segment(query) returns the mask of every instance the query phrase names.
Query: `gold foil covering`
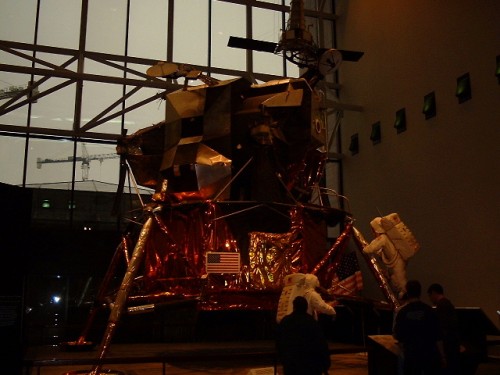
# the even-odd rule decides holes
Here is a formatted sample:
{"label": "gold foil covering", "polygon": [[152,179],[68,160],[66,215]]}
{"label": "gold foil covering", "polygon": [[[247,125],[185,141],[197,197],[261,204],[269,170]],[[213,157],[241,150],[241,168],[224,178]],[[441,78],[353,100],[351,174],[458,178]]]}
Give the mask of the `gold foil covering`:
{"label": "gold foil covering", "polygon": [[257,289],[275,289],[280,287],[280,282],[287,275],[298,271],[293,266],[293,261],[296,255],[292,245],[294,233],[288,233],[280,234],[257,232],[253,232],[249,234],[250,238],[249,257],[249,266],[250,282],[252,286]]}

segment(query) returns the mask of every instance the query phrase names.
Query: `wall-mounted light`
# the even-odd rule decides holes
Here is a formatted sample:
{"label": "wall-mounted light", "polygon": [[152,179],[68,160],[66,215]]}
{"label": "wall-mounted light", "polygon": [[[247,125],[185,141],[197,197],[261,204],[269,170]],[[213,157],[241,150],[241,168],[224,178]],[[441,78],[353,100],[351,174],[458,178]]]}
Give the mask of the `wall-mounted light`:
{"label": "wall-mounted light", "polygon": [[406,113],[405,108],[402,108],[396,112],[396,118],[394,126],[394,128],[396,128],[398,134],[402,132],[406,131]]}
{"label": "wall-mounted light", "polygon": [[471,82],[469,73],[467,73],[457,78],[456,96],[457,96],[459,104],[460,103],[462,103],[466,101],[471,99]]}
{"label": "wall-mounted light", "polygon": [[351,135],[351,141],[349,146],[349,150],[351,153],[351,155],[354,155],[358,153],[359,151],[359,138],[358,133]]}
{"label": "wall-mounted light", "polygon": [[372,128],[371,132],[370,139],[374,145],[380,143],[381,141],[381,123],[379,122],[375,122],[377,123],[372,124]]}
{"label": "wall-mounted light", "polygon": [[500,55],[497,55],[496,58],[496,67],[495,74],[497,78],[498,82],[499,85],[500,83]]}
{"label": "wall-mounted light", "polygon": [[51,204],[50,200],[46,199],[45,198],[42,202],[42,208],[48,209],[51,208]]}
{"label": "wall-mounted light", "polygon": [[424,103],[422,112],[424,113],[425,117],[426,120],[436,116],[436,105],[435,92],[430,92],[430,93],[424,96]]}

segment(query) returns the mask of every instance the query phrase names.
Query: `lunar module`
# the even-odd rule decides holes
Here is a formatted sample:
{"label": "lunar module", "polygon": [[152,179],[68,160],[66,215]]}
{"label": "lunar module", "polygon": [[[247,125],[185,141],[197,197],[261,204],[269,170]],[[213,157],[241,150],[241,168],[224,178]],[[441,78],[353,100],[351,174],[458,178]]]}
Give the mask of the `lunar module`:
{"label": "lunar module", "polygon": [[[191,300],[202,310],[229,310],[233,309],[276,310],[284,278],[291,273],[314,273],[325,288],[333,288],[335,273],[342,261],[347,242],[352,237],[361,249],[368,244],[354,227],[348,205],[330,203],[342,201],[343,197],[322,186],[327,158],[327,126],[323,97],[315,85],[338,67],[342,60],[357,61],[363,53],[318,48],[304,25],[302,1],[292,1],[289,24],[278,44],[235,38],[230,39],[229,47],[254,49],[280,54],[298,65],[305,72],[300,78],[285,78],[260,84],[241,78],[219,81],[189,66],[160,62],[147,70],[150,76],[185,80],[185,87],[166,95],[166,116],[164,121],[124,137],[118,144],[117,151],[122,157],[122,165],[129,167],[137,184],[155,190],[151,201],[145,204],[141,215],[130,225],[115,253],[100,289],[96,305],[106,304],[111,310],[100,351],[100,358],[105,356],[121,317],[129,312],[148,311],[160,304]],[[366,259],[390,303],[397,306],[399,300],[372,256],[360,252]],[[124,260],[126,269],[119,287],[110,292],[109,283]],[[339,226],[341,233],[333,244],[327,242],[327,228]],[[97,308],[92,310],[88,323],[76,345],[85,343],[88,327]],[[191,86],[186,83],[194,79],[203,80],[203,85]]]}

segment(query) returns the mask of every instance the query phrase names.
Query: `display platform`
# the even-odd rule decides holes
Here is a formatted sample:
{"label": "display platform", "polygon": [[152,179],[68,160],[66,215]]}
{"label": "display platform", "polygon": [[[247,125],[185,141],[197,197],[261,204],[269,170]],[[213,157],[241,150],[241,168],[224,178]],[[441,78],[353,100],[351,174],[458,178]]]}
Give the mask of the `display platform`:
{"label": "display platform", "polygon": [[398,359],[400,355],[400,348],[397,342],[392,335],[370,335],[368,338],[368,373],[371,375],[398,375]]}
{"label": "display platform", "polygon": [[[145,343],[115,344],[111,346],[105,359],[98,360],[98,349],[79,351],[63,350],[57,346],[37,346],[28,348],[23,359],[24,374],[29,374],[33,368],[39,373],[42,367],[65,366],[71,366],[80,365],[84,368],[97,364],[109,365],[139,363],[161,363],[165,369],[165,364],[176,364],[184,362],[230,360],[257,360],[261,363],[266,363],[270,366],[276,366],[275,342],[271,340],[257,340],[253,341],[199,342],[175,343]],[[357,353],[365,351],[364,347],[357,345],[329,342],[330,354]]]}

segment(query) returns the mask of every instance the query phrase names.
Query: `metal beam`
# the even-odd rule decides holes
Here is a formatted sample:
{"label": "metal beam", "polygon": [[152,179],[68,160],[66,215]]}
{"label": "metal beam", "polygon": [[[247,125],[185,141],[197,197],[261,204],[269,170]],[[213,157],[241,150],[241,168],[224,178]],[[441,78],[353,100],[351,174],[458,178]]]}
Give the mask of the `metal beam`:
{"label": "metal beam", "polygon": [[[73,83],[87,81],[135,87],[131,93],[137,92],[141,87],[161,89],[161,92],[105,118],[101,118],[113,109],[119,103],[123,103],[126,98],[109,105],[106,110],[97,115],[88,123],[80,128],[69,131],[47,128],[38,128],[7,125],[0,125],[0,131],[5,133],[30,134],[43,136],[52,135],[56,137],[113,140],[119,139],[121,135],[94,132],[90,133],[89,130],[109,120],[139,107],[169,92],[183,88],[182,84],[173,83],[169,80],[151,77],[141,72],[121,65],[118,63],[143,65],[148,67],[159,62],[151,59],[78,50],[0,40],[0,49],[32,62],[31,66],[0,64],[0,71],[43,77],[30,87],[31,90],[53,77],[62,78],[68,80],[17,104],[13,104],[23,97],[24,93],[0,106],[0,116],[22,106],[27,105],[37,99],[59,90]],[[125,73],[122,77],[85,73],[82,69],[79,73],[66,67],[78,60],[81,56],[132,75],[138,78],[125,78]],[[69,60],[58,66],[38,58],[22,53],[17,50],[66,56],[70,56]],[[237,77],[244,77],[248,75],[246,71],[199,66],[195,66],[198,71]],[[240,1],[225,1],[246,5],[261,7],[267,9],[278,8],[282,11],[287,11],[289,7],[256,1],[244,0]],[[282,78],[281,76],[259,73],[254,73],[249,81],[256,79],[265,82]],[[362,107],[341,103],[327,103],[333,108],[360,111]],[[341,85],[325,82],[326,87],[339,89]],[[322,18],[329,18],[327,13],[321,13]],[[33,63],[46,67],[45,68],[35,67]]]}
{"label": "metal beam", "polygon": [[[262,1],[254,0],[217,0],[223,2],[249,6],[256,8],[278,11],[279,12],[290,12],[290,6],[283,5],[270,3]],[[330,13],[326,13],[319,11],[308,9],[304,9],[304,14],[309,17],[320,18],[331,20],[334,20],[338,18],[336,14]]]}
{"label": "metal beam", "polygon": [[28,134],[33,137],[39,136],[39,138],[52,138],[56,139],[59,138],[76,140],[112,141],[116,141],[122,138],[122,134],[117,134],[90,132],[75,132],[72,130],[66,130],[50,128],[30,127],[4,124],[0,124],[0,135],[5,136],[24,136]]}

